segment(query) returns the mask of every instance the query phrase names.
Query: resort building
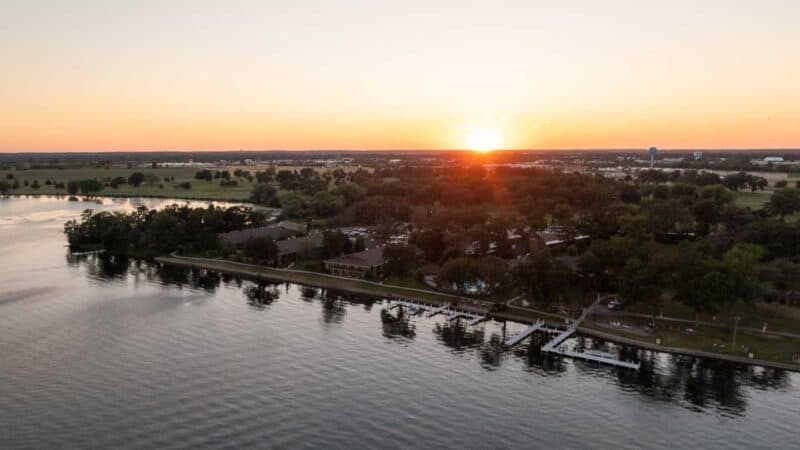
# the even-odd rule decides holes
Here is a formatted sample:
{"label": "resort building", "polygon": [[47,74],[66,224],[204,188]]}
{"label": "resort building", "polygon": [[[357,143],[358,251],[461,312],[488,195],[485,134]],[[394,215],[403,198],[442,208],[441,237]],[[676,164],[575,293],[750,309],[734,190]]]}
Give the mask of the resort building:
{"label": "resort building", "polygon": [[220,241],[224,245],[232,247],[239,247],[243,245],[251,238],[266,238],[272,240],[279,240],[302,235],[306,233],[306,225],[288,221],[282,221],[282,222],[261,227],[233,231],[219,234]]}
{"label": "resort building", "polygon": [[299,259],[312,259],[319,258],[322,249],[323,237],[322,233],[318,233],[307,236],[275,241],[278,250],[277,261],[278,266],[285,266],[297,261]]}
{"label": "resort building", "polygon": [[382,277],[384,268],[386,261],[383,254],[383,247],[376,247],[364,251],[342,256],[324,261],[325,270],[333,275],[354,278],[366,278],[368,277],[378,279]]}

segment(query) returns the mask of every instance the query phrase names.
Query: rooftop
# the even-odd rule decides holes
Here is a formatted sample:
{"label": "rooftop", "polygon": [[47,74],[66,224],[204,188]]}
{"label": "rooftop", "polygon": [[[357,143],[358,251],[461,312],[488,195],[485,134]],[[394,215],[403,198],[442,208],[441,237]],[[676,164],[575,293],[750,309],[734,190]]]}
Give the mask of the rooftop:
{"label": "rooftop", "polygon": [[266,238],[275,240],[280,239],[284,239],[294,234],[293,231],[284,227],[280,224],[273,224],[262,227],[245,229],[219,234],[220,239],[234,245],[239,245],[243,244],[252,238]]}
{"label": "rooftop", "polygon": [[325,261],[326,263],[343,264],[355,266],[372,267],[384,264],[386,260],[383,255],[383,251],[384,247],[380,246],[381,247],[375,247],[361,252],[345,255],[335,258],[330,259]]}
{"label": "rooftop", "polygon": [[323,238],[322,234],[315,234],[307,236],[276,241],[276,245],[278,249],[278,254],[281,255],[296,253],[304,249],[313,249],[320,248],[322,245]]}

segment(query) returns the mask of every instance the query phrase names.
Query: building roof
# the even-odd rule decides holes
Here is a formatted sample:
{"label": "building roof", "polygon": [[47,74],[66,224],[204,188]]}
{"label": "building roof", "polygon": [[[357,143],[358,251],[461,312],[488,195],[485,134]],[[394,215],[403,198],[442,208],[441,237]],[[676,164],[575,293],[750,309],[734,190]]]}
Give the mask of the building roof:
{"label": "building roof", "polygon": [[361,252],[344,255],[339,257],[326,260],[325,263],[342,264],[365,267],[372,267],[379,266],[387,262],[383,255],[384,246],[379,247],[375,247]]}
{"label": "building roof", "polygon": [[219,238],[228,243],[234,245],[242,245],[252,238],[266,238],[274,240],[286,238],[295,233],[279,224],[273,224],[262,227],[239,230],[219,234]]}
{"label": "building roof", "polygon": [[296,253],[304,249],[317,249],[322,247],[323,238],[322,234],[314,234],[309,236],[280,240],[275,242],[278,249],[278,254],[281,255]]}
{"label": "building roof", "polygon": [[308,226],[304,223],[289,221],[282,221],[277,224],[281,227],[294,232],[299,233],[306,233]]}

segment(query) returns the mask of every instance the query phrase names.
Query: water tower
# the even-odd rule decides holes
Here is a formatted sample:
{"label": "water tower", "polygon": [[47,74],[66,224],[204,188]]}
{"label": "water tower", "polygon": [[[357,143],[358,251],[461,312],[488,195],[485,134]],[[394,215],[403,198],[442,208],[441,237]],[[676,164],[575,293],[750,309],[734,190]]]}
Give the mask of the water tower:
{"label": "water tower", "polygon": [[655,156],[657,152],[657,148],[655,147],[650,147],[648,151],[649,159],[650,163],[650,167],[651,171],[654,167],[655,161]]}

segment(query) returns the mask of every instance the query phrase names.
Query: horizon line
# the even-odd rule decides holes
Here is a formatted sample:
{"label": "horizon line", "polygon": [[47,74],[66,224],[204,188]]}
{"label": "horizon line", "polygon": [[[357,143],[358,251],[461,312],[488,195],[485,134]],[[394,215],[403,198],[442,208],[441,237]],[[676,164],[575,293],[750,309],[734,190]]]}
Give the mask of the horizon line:
{"label": "horizon line", "polygon": [[[523,148],[513,149],[498,149],[487,152],[479,152],[474,150],[454,148],[448,149],[427,149],[423,148],[415,149],[395,149],[389,148],[379,149],[243,149],[210,150],[206,149],[182,150],[171,150],[167,149],[157,150],[56,150],[15,151],[0,150],[0,154],[10,155],[37,154],[67,154],[120,153],[240,153],[279,152],[283,153],[304,152],[332,153],[341,152],[464,152],[488,155],[495,153],[526,152],[571,152],[616,151],[620,152],[631,151],[645,151],[650,147],[617,147],[589,148],[561,148],[527,149]],[[715,147],[711,148],[693,147],[681,148],[683,147],[662,148],[658,147],[659,151],[669,152],[692,151],[727,152],[765,151],[786,152],[795,152],[800,151],[800,147],[741,147],[733,148]]]}

